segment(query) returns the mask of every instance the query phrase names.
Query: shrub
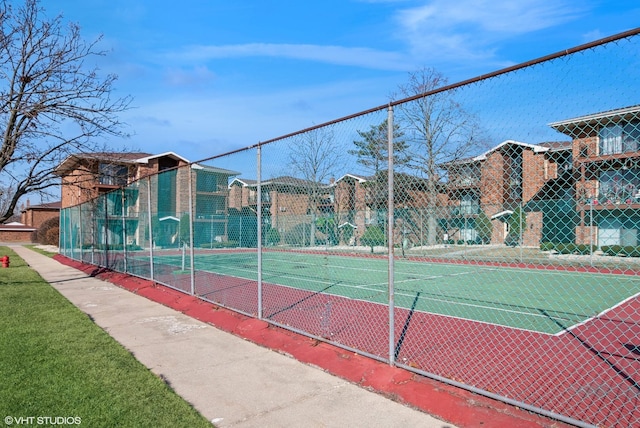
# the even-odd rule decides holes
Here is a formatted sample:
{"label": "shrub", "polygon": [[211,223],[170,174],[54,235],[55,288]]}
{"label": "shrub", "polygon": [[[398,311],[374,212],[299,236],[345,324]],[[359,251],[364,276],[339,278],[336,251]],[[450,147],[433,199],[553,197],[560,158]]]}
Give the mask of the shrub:
{"label": "shrub", "polygon": [[272,228],[267,231],[265,238],[266,244],[272,246],[280,244],[281,238],[280,234],[278,230],[274,228]]}
{"label": "shrub", "polygon": [[55,217],[47,220],[42,223],[36,232],[36,237],[35,242],[46,245],[53,245],[58,246],[59,242],[59,217]]}
{"label": "shrub", "polygon": [[621,253],[622,249],[623,248],[619,245],[613,245],[609,246],[602,246],[601,249],[606,255],[612,256],[616,256]]}
{"label": "shrub", "polygon": [[555,249],[555,244],[551,242],[542,242],[540,245],[540,250],[543,251],[551,251]]}
{"label": "shrub", "polygon": [[611,248],[612,255],[620,255],[622,252],[622,246],[618,245],[612,245]]}
{"label": "shrub", "polygon": [[481,211],[476,219],[476,230],[478,234],[478,244],[489,244],[491,241],[492,233],[493,229],[493,225],[490,219],[484,211]]}
{"label": "shrub", "polygon": [[465,241],[467,245],[479,245],[483,244],[482,238],[480,238],[479,236],[472,240],[467,240]]}
{"label": "shrub", "polygon": [[43,244],[47,245],[51,245],[58,246],[59,240],[59,227],[53,227],[49,229],[44,233],[44,240]]}
{"label": "shrub", "polygon": [[218,242],[217,241],[205,243],[200,244],[200,248],[210,249],[219,248],[233,248],[238,246],[238,241],[232,240],[228,241]]}
{"label": "shrub", "polygon": [[519,245],[519,236],[515,235],[516,234],[509,233],[505,239],[504,244],[510,247],[515,247]]}
{"label": "shrub", "polygon": [[526,214],[521,207],[517,207],[509,217],[508,216],[507,222],[509,226],[509,233],[504,243],[509,246],[515,246],[519,245],[521,237],[521,233],[527,230]]}
{"label": "shrub", "polygon": [[326,242],[331,245],[336,245],[338,242],[338,232],[336,224],[335,219],[330,217],[321,217],[316,220],[316,224],[317,230],[326,236]]}
{"label": "shrub", "polygon": [[294,246],[310,246],[310,241],[311,225],[306,223],[302,223],[295,226],[290,230],[285,233],[284,240],[286,244]]}
{"label": "shrub", "polygon": [[556,244],[556,250],[561,254],[573,254],[577,252],[577,245],[573,243],[559,243],[561,244]]}
{"label": "shrub", "polygon": [[582,244],[568,243],[564,243],[542,242],[540,246],[541,251],[550,251],[554,250],[560,254],[571,254],[588,255],[597,249],[597,245]]}
{"label": "shrub", "polygon": [[578,254],[583,255],[588,255],[595,251],[597,247],[594,245],[582,244],[578,244],[576,248]]}
{"label": "shrub", "polygon": [[622,254],[628,257],[640,257],[640,247],[636,246],[623,246],[621,252]]}
{"label": "shrub", "polygon": [[365,231],[361,238],[361,243],[364,245],[369,246],[373,249],[374,246],[381,246],[385,244],[385,238],[383,230],[378,226],[369,226]]}

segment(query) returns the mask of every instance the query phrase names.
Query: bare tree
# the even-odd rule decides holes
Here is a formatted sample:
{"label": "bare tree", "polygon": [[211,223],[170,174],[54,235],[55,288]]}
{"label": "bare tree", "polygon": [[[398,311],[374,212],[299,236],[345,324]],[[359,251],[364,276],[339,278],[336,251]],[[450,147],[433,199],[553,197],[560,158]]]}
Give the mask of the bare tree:
{"label": "bare tree", "polygon": [[8,210],[12,197],[14,193],[14,189],[13,189],[9,187],[4,187],[0,186],[0,212],[4,212]]}
{"label": "bare tree", "polygon": [[128,96],[111,100],[112,85],[118,77],[112,74],[100,77],[96,68],[88,68],[86,62],[91,57],[107,54],[96,47],[102,38],[87,43],[81,38],[78,24],[63,25],[61,15],[49,20],[37,0],[24,0],[24,5],[18,6],[6,0],[0,2],[0,25],[3,29],[0,44],[0,123],[4,126],[0,149],[0,187],[12,189],[12,195],[0,214],[0,223],[11,216],[21,197],[30,193],[51,194],[51,188],[59,184],[52,172],[59,163],[72,153],[97,151],[102,149],[96,139],[103,136],[123,137],[123,124],[117,119],[117,114],[127,110],[132,99]]}
{"label": "bare tree", "polygon": [[328,127],[311,130],[300,135],[290,144],[289,165],[293,173],[307,182],[308,204],[308,210],[311,215],[310,244],[315,245],[316,221],[322,199],[332,191],[328,186],[331,179],[335,176],[342,164],[343,155],[334,138],[333,130]]}
{"label": "bare tree", "polygon": [[431,68],[423,68],[410,74],[408,82],[399,87],[400,95],[407,98],[422,94],[426,95],[398,105],[396,111],[396,119],[410,144],[411,162],[410,167],[421,175],[426,181],[425,219],[427,232],[426,243],[431,246],[436,243],[438,210],[438,195],[441,177],[440,165],[467,156],[478,147],[480,136],[480,128],[474,116],[465,110],[461,104],[456,102],[454,90],[429,93],[448,84],[447,80],[441,73]]}

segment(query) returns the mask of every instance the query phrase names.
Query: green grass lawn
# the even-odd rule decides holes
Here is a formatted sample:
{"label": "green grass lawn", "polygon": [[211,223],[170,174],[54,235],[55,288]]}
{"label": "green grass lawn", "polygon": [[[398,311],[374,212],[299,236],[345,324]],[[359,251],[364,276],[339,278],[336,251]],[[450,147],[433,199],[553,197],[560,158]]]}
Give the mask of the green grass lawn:
{"label": "green grass lawn", "polygon": [[0,255],[10,255],[11,267],[0,271],[0,415],[3,419],[7,417],[76,417],[76,425],[88,427],[211,427],[212,425],[158,377],[140,363],[124,348],[55,290],[8,248],[0,246]]}
{"label": "green grass lawn", "polygon": [[56,255],[58,253],[55,253],[51,252],[39,247],[36,245],[26,245],[24,246],[34,251],[47,256],[50,257],[52,257]]}

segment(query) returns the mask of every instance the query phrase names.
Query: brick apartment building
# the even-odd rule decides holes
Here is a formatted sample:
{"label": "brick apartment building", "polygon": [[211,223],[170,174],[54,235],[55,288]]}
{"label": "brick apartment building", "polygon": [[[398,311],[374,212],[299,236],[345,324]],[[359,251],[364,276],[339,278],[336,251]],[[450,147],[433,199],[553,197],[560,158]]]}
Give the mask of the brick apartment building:
{"label": "brick apartment building", "polygon": [[633,246],[638,245],[638,230],[640,223],[640,106],[633,106],[579,117],[549,124],[552,128],[570,137],[570,141],[551,142],[534,145],[508,140],[479,156],[443,165],[448,174],[447,195],[449,210],[449,235],[456,239],[472,241],[477,239],[476,221],[482,212],[490,218],[492,226],[491,243],[504,243],[509,233],[509,218],[518,207],[524,212],[525,226],[522,236],[522,245],[537,246],[543,242]]}
{"label": "brick apartment building", "polygon": [[[306,180],[288,176],[281,176],[261,181],[261,197],[263,226],[266,230],[273,229],[277,230],[282,239],[299,224],[311,224],[310,220],[312,216],[320,216],[334,213],[333,191],[330,184],[314,183]],[[258,201],[258,191],[257,180],[236,178],[229,185],[229,208],[238,213],[244,213],[244,217],[257,215]]]}
{"label": "brick apartment building", "polygon": [[[282,238],[301,225],[312,227],[313,219],[329,219],[333,222],[333,243],[351,244],[357,242],[367,228],[374,225],[386,230],[386,213],[388,190],[385,171],[378,178],[353,174],[346,174],[338,179],[325,183],[316,184],[309,181],[287,176],[268,179],[261,183],[263,215],[263,227],[267,229],[275,228]],[[404,215],[403,211],[414,211],[426,205],[429,196],[426,181],[403,173],[396,173],[394,196],[396,206],[400,207],[398,214],[407,222],[416,222],[408,215]],[[248,209],[245,216],[257,215],[257,180],[236,178],[230,184],[229,207],[237,212]],[[444,194],[440,193],[435,198],[441,206],[444,202]],[[322,240],[323,236],[319,234],[317,239]]]}
{"label": "brick apartment building", "polygon": [[[127,246],[143,242],[148,234],[148,207],[150,202],[155,246],[177,246],[180,218],[189,213],[189,183],[193,183],[193,193],[194,233],[204,242],[227,240],[228,226],[227,218],[229,178],[239,173],[219,168],[191,163],[186,159],[172,152],[153,155],[146,153],[107,153],[76,154],[68,157],[55,170],[55,174],[61,177],[61,207],[66,208],[92,201],[105,206],[96,206],[94,213],[97,225],[96,236],[90,238],[102,243],[108,235],[110,244],[122,244],[125,238]],[[123,192],[112,192],[121,188]],[[123,227],[127,232],[124,239]],[[188,178],[191,172],[194,179]],[[109,194],[99,200],[95,199]]]}
{"label": "brick apartment building", "polygon": [[557,225],[558,221],[551,221],[550,216],[554,215],[553,205],[555,200],[566,198],[572,191],[565,185],[558,187],[559,182],[566,179],[571,172],[571,142],[551,142],[534,145],[511,140],[507,140],[479,156],[443,164],[448,180],[445,186],[448,204],[448,208],[443,215],[447,220],[444,226],[449,237],[455,241],[476,242],[480,239],[476,221],[482,213],[491,220],[488,243],[497,244],[504,243],[509,235],[509,218],[519,209],[523,214],[524,229],[522,235],[522,245],[535,246],[545,239],[554,240],[560,238],[549,236],[549,221]]}
{"label": "brick apartment building", "polygon": [[576,242],[585,244],[634,246],[638,245],[638,232],[640,222],[640,106],[633,106],[551,123],[551,127],[572,138],[572,152],[575,186],[575,197],[577,217],[575,232]]}

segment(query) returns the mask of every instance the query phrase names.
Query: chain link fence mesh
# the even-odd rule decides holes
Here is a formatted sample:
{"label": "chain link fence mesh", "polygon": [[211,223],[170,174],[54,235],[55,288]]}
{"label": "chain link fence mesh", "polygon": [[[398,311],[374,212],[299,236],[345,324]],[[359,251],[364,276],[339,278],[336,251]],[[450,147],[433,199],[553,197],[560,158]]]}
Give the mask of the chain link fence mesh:
{"label": "chain link fence mesh", "polygon": [[639,35],[630,35],[450,87],[435,69],[418,70],[398,92],[399,101],[235,152],[157,173],[83,204],[61,211],[61,252],[66,256],[153,280],[214,303],[442,381],[448,382],[579,426],[640,426],[640,241],[640,109],[637,92]]}

